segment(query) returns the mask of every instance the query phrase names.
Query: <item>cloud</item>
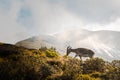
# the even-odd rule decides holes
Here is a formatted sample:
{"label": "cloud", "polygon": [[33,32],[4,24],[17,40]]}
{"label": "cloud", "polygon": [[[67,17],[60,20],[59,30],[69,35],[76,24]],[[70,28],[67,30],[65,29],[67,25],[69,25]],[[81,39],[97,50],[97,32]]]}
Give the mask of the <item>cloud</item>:
{"label": "cloud", "polygon": [[[109,30],[116,31],[120,31],[120,18],[117,18],[117,19],[113,21],[108,24],[94,24],[86,25],[86,29],[87,29],[91,28],[91,30],[95,31],[98,30]],[[91,27],[92,25],[92,28]]]}
{"label": "cloud", "polygon": [[72,13],[74,13],[76,15],[80,16],[82,19],[83,20],[87,22],[87,23],[91,22],[89,23],[96,23],[94,22],[99,23],[107,23],[114,20],[118,17],[120,17],[120,9],[119,11],[120,7],[120,1],[118,0],[68,0],[70,1],[66,0],[62,0],[58,2],[54,0],[51,0],[56,3],[60,3],[64,5],[67,9],[68,10]]}
{"label": "cloud", "polygon": [[20,7],[21,5],[19,1],[13,0],[14,1],[6,0],[0,0],[0,4],[2,4],[2,6],[0,6],[0,40],[1,42],[14,43],[17,41],[21,40],[27,37],[28,35],[27,30],[22,26],[18,24],[17,20],[18,16],[18,11],[19,13]]}
{"label": "cloud", "polygon": [[24,26],[29,27],[27,28],[31,29],[29,28],[33,26],[32,21],[33,21],[32,18],[32,13],[30,9],[28,8],[30,7],[26,7],[22,6],[18,14],[18,18],[17,19],[18,23],[19,23]]}
{"label": "cloud", "polygon": [[120,1],[118,0],[11,0],[0,0],[0,34],[3,36],[0,36],[0,41],[3,41],[13,43],[17,42],[17,41],[33,35],[46,34],[52,34],[58,32],[74,29],[85,28],[83,29],[94,30],[118,30],[120,31],[119,25],[120,19]]}
{"label": "cloud", "polygon": [[34,30],[33,32],[37,34],[41,33],[45,34],[46,33],[54,33],[60,31],[66,30],[73,29],[83,28],[91,30],[112,29],[113,27],[114,26],[108,27],[109,24],[114,23],[115,26],[116,24],[115,20],[116,21],[120,16],[119,12],[120,14],[119,8],[120,10],[120,4],[119,6],[120,1],[119,0],[113,1],[115,0],[98,0],[100,1],[92,0],[68,0],[70,1],[66,0],[35,0],[37,1],[30,0],[26,0],[25,2],[29,7],[33,13],[33,18],[34,26],[32,30]]}
{"label": "cloud", "polygon": [[[65,8],[65,7],[61,5],[63,4],[55,4],[51,3],[47,0],[36,0],[36,2],[31,0],[29,0],[29,2],[28,6],[29,6],[33,13],[31,14],[33,14],[34,24],[33,30],[37,33],[47,34],[52,33],[53,33],[63,30],[72,29],[74,26],[74,28],[78,28],[78,27],[83,25],[82,21],[80,20],[79,16],[77,16],[71,13],[66,9]],[[26,5],[28,2],[28,1],[26,1]]]}

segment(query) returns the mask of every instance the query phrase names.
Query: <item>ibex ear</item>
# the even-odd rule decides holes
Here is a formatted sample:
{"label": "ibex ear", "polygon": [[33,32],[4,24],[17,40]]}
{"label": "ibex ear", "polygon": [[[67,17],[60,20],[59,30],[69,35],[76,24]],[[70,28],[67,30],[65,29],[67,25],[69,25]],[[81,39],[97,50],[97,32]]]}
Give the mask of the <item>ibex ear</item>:
{"label": "ibex ear", "polygon": [[73,47],[69,46],[68,45],[67,49],[71,49]]}
{"label": "ibex ear", "polygon": [[66,48],[69,49],[69,46]]}
{"label": "ibex ear", "polygon": [[70,45],[69,48],[72,48]]}

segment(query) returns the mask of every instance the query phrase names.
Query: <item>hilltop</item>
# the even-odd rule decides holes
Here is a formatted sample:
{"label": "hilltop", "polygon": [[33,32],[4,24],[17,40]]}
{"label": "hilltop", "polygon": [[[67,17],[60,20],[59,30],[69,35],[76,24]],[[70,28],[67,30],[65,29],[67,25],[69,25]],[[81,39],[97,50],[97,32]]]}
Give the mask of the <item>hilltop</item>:
{"label": "hilltop", "polygon": [[60,53],[57,52],[55,48],[52,47],[52,48],[41,47],[40,49],[28,49],[23,47],[19,47],[11,44],[0,43],[0,79],[3,80],[111,80],[109,79],[115,80],[119,80],[120,78],[120,62],[119,60],[115,60],[111,62],[107,62],[102,59],[97,57],[92,59],[88,59],[83,62],[81,62],[81,60],[67,56],[61,56]]}
{"label": "hilltop", "polygon": [[12,44],[0,43],[0,56],[3,57],[8,56],[13,54],[17,55],[18,54],[29,54],[27,53],[32,54],[31,51],[26,48],[22,47],[19,47]]}

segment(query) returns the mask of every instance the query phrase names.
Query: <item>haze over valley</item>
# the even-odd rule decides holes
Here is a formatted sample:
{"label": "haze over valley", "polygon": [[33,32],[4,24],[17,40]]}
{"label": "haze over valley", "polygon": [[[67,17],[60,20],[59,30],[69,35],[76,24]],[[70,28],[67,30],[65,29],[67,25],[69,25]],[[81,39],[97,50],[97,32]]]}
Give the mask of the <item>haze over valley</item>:
{"label": "haze over valley", "polygon": [[95,56],[96,57],[100,57],[106,60],[111,61],[116,59],[120,59],[120,41],[119,43],[120,32],[114,31],[100,30],[102,31],[91,31],[80,29],[81,30],[76,30],[66,31],[61,33],[57,33],[52,35],[42,35],[36,36],[20,41],[17,43],[15,44],[18,46],[22,46],[27,48],[38,49],[42,47],[46,47],[45,46],[49,48],[51,47],[55,47],[57,50],[57,51],[61,53],[61,55],[65,55],[67,46],[69,46],[69,45],[73,48],[87,48],[92,50],[96,53]]}

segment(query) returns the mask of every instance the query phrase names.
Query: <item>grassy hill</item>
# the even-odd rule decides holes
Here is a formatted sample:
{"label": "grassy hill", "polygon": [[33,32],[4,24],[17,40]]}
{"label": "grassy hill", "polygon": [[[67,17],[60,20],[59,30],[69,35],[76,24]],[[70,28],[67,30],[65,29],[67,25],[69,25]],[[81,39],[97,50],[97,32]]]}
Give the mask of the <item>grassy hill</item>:
{"label": "grassy hill", "polygon": [[73,58],[64,56],[60,56],[58,52],[53,48],[48,49],[44,47],[41,48],[37,50],[35,49],[27,49],[22,47],[18,47],[14,45],[8,44],[0,43],[0,80],[119,80],[120,78],[120,62],[119,60],[115,60],[111,62],[107,62],[100,58],[87,59],[86,61],[82,62],[78,59]]}

